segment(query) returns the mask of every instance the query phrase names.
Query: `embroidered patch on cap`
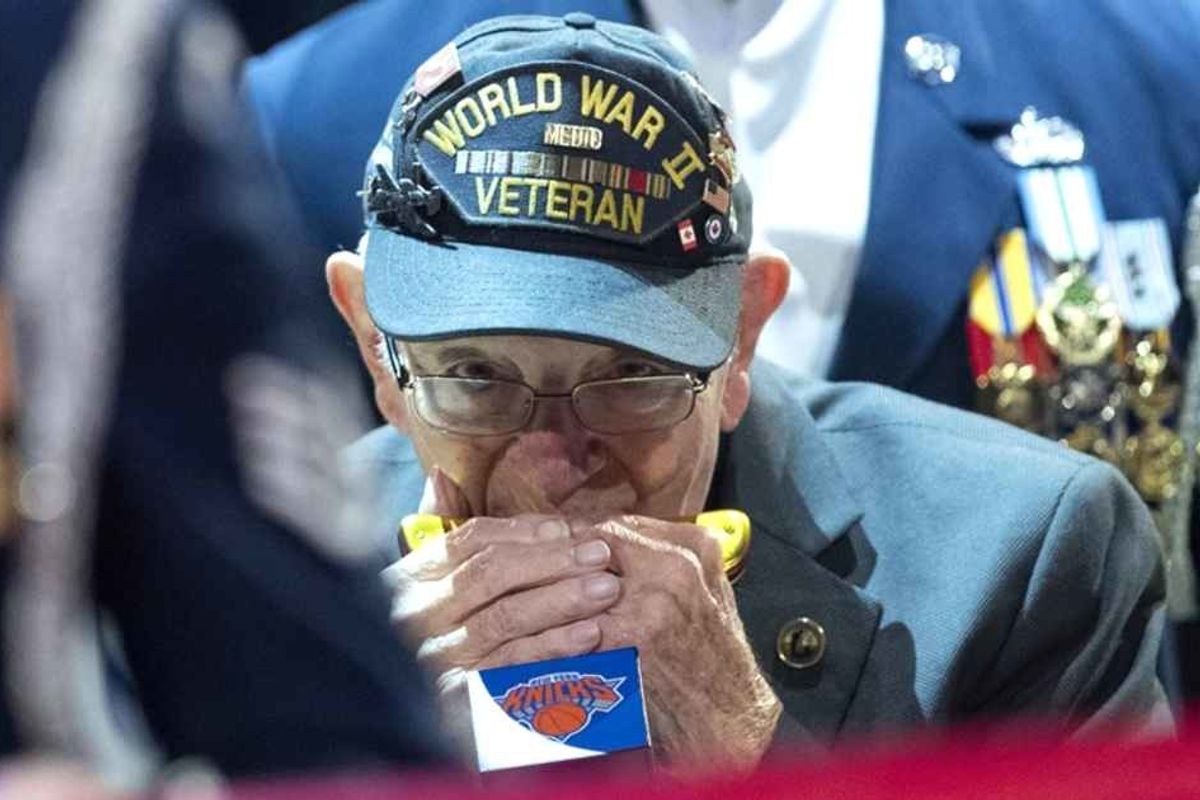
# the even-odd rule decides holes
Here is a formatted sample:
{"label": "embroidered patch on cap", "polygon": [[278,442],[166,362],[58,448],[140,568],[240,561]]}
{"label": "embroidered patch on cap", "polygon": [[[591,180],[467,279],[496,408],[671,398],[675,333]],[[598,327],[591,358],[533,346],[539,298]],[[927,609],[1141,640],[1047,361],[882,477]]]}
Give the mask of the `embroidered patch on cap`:
{"label": "embroidered patch on cap", "polygon": [[705,224],[705,238],[708,243],[714,245],[722,243],[726,237],[726,227],[722,218],[718,215],[712,215],[707,220]]}
{"label": "embroidered patch on cap", "polygon": [[[586,234],[623,243],[646,243],[707,200],[710,205],[728,204],[728,195],[704,190],[710,174],[709,148],[693,128],[655,93],[633,80],[601,67],[552,62],[528,64],[495,72],[459,88],[423,112],[412,134],[419,163],[466,221],[478,224],[524,226]],[[715,165],[724,173],[729,161],[723,150]]]}
{"label": "embroidered patch on cap", "polygon": [[697,247],[697,239],[693,224],[690,219],[684,219],[678,223],[677,228],[682,249],[686,252],[693,250]]}
{"label": "embroidered patch on cap", "polygon": [[428,96],[452,78],[461,74],[461,65],[455,43],[451,41],[427,59],[418,69],[415,74],[413,87],[417,93],[423,97]]}

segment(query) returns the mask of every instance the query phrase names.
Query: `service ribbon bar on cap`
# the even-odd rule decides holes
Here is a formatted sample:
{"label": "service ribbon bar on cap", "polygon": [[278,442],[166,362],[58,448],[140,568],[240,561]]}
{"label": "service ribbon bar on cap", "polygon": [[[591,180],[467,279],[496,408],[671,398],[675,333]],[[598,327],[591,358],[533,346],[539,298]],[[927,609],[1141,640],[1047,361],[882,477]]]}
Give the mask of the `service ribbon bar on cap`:
{"label": "service ribbon bar on cap", "polygon": [[466,221],[472,223],[518,225],[589,235],[635,245],[650,241],[702,203],[728,208],[728,190],[709,181],[708,145],[682,117],[648,88],[629,78],[600,67],[548,61],[499,70],[466,84],[423,111],[414,132],[417,162]]}

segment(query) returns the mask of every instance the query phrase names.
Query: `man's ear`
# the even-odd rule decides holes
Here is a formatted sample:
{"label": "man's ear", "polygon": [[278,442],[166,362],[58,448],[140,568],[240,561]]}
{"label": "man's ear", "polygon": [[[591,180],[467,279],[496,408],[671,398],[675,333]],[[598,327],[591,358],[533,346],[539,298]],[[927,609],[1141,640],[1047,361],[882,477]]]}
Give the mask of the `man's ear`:
{"label": "man's ear", "polygon": [[746,410],[750,397],[750,367],[761,331],[786,296],[790,278],[790,262],[780,253],[760,253],[751,255],[744,269],[740,315],[737,339],[728,369],[722,400],[721,427],[723,431],[731,431],[737,426]]}
{"label": "man's ear", "polygon": [[331,299],[353,335],[361,357],[373,380],[375,399],[381,414],[392,424],[402,430],[406,428],[406,408],[393,373],[380,357],[382,339],[366,308],[362,257],[352,252],[340,251],[330,255],[326,262],[326,276]]}

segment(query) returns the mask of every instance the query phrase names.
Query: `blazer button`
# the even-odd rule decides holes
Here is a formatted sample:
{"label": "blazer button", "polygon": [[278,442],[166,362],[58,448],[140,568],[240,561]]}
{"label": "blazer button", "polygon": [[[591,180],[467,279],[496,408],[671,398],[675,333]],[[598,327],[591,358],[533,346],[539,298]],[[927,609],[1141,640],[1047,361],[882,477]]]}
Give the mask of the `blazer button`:
{"label": "blazer button", "polygon": [[782,662],[793,669],[801,670],[810,668],[818,664],[822,659],[826,650],[827,638],[823,627],[816,621],[807,617],[799,617],[782,626],[777,637],[777,655]]}

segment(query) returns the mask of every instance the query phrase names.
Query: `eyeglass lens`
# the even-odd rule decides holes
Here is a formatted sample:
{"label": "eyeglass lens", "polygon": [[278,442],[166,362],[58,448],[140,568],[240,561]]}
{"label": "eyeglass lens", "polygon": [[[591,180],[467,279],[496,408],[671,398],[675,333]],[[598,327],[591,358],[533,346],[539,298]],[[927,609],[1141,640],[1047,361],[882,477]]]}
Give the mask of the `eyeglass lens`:
{"label": "eyeglass lens", "polygon": [[[591,382],[577,386],[570,397],[581,425],[595,432],[605,434],[621,434],[650,431],[674,425],[689,416],[694,406],[695,394],[692,379],[684,374]],[[413,382],[415,409],[424,421],[436,428],[468,435],[498,435],[514,432],[528,424],[536,394],[529,386],[514,382],[442,377],[420,377]]]}

